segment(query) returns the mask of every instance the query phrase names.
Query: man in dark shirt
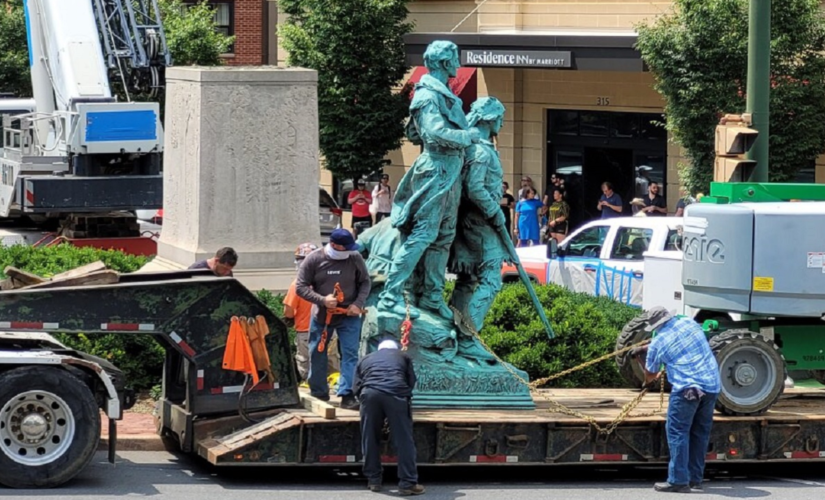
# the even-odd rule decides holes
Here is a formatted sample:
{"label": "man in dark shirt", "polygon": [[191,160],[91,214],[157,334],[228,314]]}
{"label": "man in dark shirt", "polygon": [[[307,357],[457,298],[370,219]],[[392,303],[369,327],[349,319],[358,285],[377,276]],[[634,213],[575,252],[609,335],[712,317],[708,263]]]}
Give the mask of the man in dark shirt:
{"label": "man in dark shirt", "polygon": [[[369,273],[352,234],[345,229],[337,229],[332,232],[329,243],[323,248],[310,253],[300,267],[296,281],[296,291],[298,296],[314,304],[309,336],[310,365],[308,378],[311,395],[324,401],[329,401],[329,386],[327,380],[327,351],[333,331],[336,331],[341,352],[341,368],[337,394],[341,397],[341,408],[354,409],[359,407],[351,389],[358,356],[363,309],[371,287]],[[332,315],[330,325],[326,325],[327,308],[343,308],[346,313]],[[318,350],[325,327],[329,333],[324,349]],[[340,303],[335,294],[336,283],[340,286],[344,298]]]}
{"label": "man in dark shirt", "polygon": [[601,219],[620,217],[622,214],[623,209],[621,196],[614,192],[612,184],[609,182],[604,182],[601,187],[603,194],[598,202],[597,209],[601,211]]}
{"label": "man in dark shirt", "polygon": [[643,199],[646,206],[640,211],[644,212],[648,216],[667,216],[667,206],[663,196],[660,193],[660,186],[655,182],[650,182],[648,189],[648,194]]}
{"label": "man in dark shirt", "polygon": [[358,364],[355,375],[354,390],[361,402],[360,412],[361,420],[362,450],[364,461],[363,471],[368,480],[368,488],[374,492],[380,491],[383,471],[381,464],[381,439],[385,418],[389,425],[390,433],[397,456],[400,495],[419,495],[425,492],[424,487],[419,484],[416,463],[416,451],[413,435],[413,425],[411,409],[411,399],[416,380],[413,365],[409,357],[399,349],[395,340],[389,339],[381,342],[376,351],[364,357]]}
{"label": "man in dark shirt", "polygon": [[225,247],[218,250],[215,256],[209,259],[198,261],[191,265],[188,269],[211,269],[216,276],[233,276],[233,269],[236,265],[238,260],[238,256],[235,250],[230,247]]}
{"label": "man in dark shirt", "polygon": [[512,235],[511,211],[515,205],[515,199],[512,195],[508,193],[509,187],[508,182],[503,182],[502,189],[503,196],[500,202],[501,208],[505,218],[505,227],[507,228],[508,234]]}

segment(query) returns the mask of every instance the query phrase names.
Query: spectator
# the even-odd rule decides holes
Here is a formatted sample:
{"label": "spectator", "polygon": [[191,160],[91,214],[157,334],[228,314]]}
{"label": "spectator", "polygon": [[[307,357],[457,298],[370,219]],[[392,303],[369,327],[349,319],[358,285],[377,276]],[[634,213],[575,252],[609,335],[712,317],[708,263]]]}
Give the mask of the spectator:
{"label": "spectator", "polygon": [[552,190],[553,198],[553,203],[547,209],[548,214],[547,233],[558,242],[561,243],[567,235],[569,226],[568,221],[570,210],[569,204],[564,199],[564,194],[561,188],[557,187]]}
{"label": "spectator", "polygon": [[366,356],[359,362],[355,373],[354,390],[360,401],[362,451],[364,458],[363,472],[367,478],[370,491],[379,492],[382,486],[381,441],[385,419],[388,423],[392,440],[397,453],[399,491],[400,495],[419,495],[425,492],[424,487],[419,484],[416,463],[416,451],[413,435],[413,423],[411,409],[411,399],[416,380],[413,364],[407,355],[398,349],[398,344],[393,340],[384,340],[378,345],[378,350]]}
{"label": "spectator", "polygon": [[[296,334],[296,362],[301,381],[307,381],[309,372],[309,338],[312,304],[297,295],[296,286],[296,280],[293,280],[283,301],[284,307],[284,317],[294,323]],[[329,359],[328,369],[329,373],[336,373],[340,371],[340,355],[338,351],[337,336],[333,336],[330,343],[328,359]],[[312,243],[303,243],[295,251],[295,263],[298,268],[307,256],[319,248]]]}
{"label": "spectator", "polygon": [[238,256],[234,249],[230,247],[223,247],[216,252],[215,256],[209,259],[198,261],[192,264],[188,269],[211,269],[216,276],[226,276],[233,277],[233,270],[238,261]]}
{"label": "spectator", "polygon": [[351,207],[352,211],[352,227],[355,228],[355,224],[362,222],[367,223],[367,227],[372,226],[372,217],[370,213],[370,206],[372,202],[372,198],[369,192],[366,188],[366,181],[363,179],[358,179],[356,189],[350,192],[348,199],[348,203]]}
{"label": "spectator", "polygon": [[550,182],[543,198],[543,202],[545,206],[550,206],[553,202],[554,189],[561,187],[563,180],[554,173],[550,177]]}
{"label": "spectator", "polygon": [[601,187],[603,194],[598,202],[597,209],[601,211],[601,219],[606,219],[616,217],[621,217],[623,208],[622,205],[622,199],[618,194],[614,192],[612,184],[609,182],[604,182]]}
{"label": "spectator", "polygon": [[685,317],[675,317],[661,306],[656,306],[648,312],[646,332],[657,331],[650,345],[634,349],[631,354],[643,366],[647,384],[655,381],[659,376],[660,367],[664,364],[672,389],[669,400],[666,429],[670,458],[667,482],[654,484],[654,490],[666,492],[688,492],[702,489],[705,461],[713,420],[714,406],[721,388],[719,367],[701,326],[692,319]]}
{"label": "spectator", "polygon": [[384,218],[390,216],[392,208],[393,194],[392,189],[389,185],[389,174],[383,174],[380,183],[373,190],[372,197],[375,214],[375,224],[379,223]]}
{"label": "spectator", "polygon": [[[369,273],[352,234],[345,229],[337,229],[332,232],[329,243],[320,251],[311,253],[301,265],[296,282],[296,291],[298,296],[314,304],[309,336],[310,366],[308,375],[311,395],[323,401],[330,400],[327,378],[327,349],[329,342],[319,351],[323,332],[336,330],[341,351],[341,369],[337,393],[341,398],[341,408],[356,409],[358,404],[352,392],[353,377],[358,356],[363,309],[371,285]],[[332,316],[330,324],[326,325],[327,308],[347,311]],[[339,303],[335,293],[336,284],[340,286],[344,299]]]}
{"label": "spectator", "polygon": [[676,204],[676,208],[675,217],[683,217],[686,206],[691,204],[696,201],[684,188],[680,188],[680,198]]}
{"label": "spectator", "polygon": [[509,184],[506,182],[502,182],[502,189],[503,195],[500,201],[501,208],[505,218],[505,226],[509,235],[512,235],[513,230],[512,223],[511,211],[515,206],[515,199],[509,192]]}
{"label": "spectator", "polygon": [[525,195],[525,189],[529,187],[535,191],[535,187],[534,187],[532,179],[528,176],[524,176],[521,180],[521,187],[518,192],[518,200],[524,199]]}
{"label": "spectator", "polygon": [[648,186],[648,195],[644,196],[643,200],[645,205],[641,210],[643,212],[648,216],[667,216],[667,206],[663,196],[659,193],[660,189],[659,184],[655,182],[650,182]]}
{"label": "spectator", "polygon": [[535,190],[531,187],[525,187],[524,192],[525,198],[518,202],[516,209],[516,218],[518,226],[517,230],[519,246],[525,246],[536,245],[540,243],[539,211],[542,210],[543,204],[537,199],[535,199]]}

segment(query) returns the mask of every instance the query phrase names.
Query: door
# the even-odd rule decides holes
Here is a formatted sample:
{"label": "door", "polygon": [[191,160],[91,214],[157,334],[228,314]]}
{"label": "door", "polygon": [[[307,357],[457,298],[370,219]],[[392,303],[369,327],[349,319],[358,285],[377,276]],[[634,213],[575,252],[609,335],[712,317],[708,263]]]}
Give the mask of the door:
{"label": "door", "polygon": [[633,164],[633,149],[627,149],[592,147],[585,147],[584,151],[583,166],[584,188],[584,207],[591,219],[601,218],[601,212],[595,208],[601,195],[601,183],[610,182],[613,186],[614,191],[621,196],[625,215],[631,215],[629,204],[633,197],[635,185],[635,178]]}

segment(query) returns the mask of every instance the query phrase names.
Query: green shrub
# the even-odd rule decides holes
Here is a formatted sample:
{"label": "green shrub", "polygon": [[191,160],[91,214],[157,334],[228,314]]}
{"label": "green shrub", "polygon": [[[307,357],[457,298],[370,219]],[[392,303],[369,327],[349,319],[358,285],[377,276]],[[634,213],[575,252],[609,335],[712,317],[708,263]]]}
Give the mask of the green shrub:
{"label": "green shrub", "polygon": [[150,257],[129,255],[117,250],[101,250],[89,247],[80,248],[66,244],[47,247],[36,247],[20,245],[15,245],[7,247],[0,247],[0,271],[4,270],[8,265],[46,278],[100,260],[110,269],[123,273],[133,272],[138,270],[149,261]]}
{"label": "green shrub", "polygon": [[[485,326],[480,335],[487,345],[502,359],[527,372],[532,380],[557,373],[613,351],[617,337],[624,325],[639,313],[638,309],[617,302],[605,297],[595,297],[580,293],[575,293],[556,285],[537,286],[536,291],[556,335],[555,340],[549,340],[533,306],[525,287],[520,284],[506,285],[496,299],[486,319]],[[547,387],[582,387],[599,388],[622,387],[623,383],[614,361],[610,359],[551,382]]]}
{"label": "green shrub", "polygon": [[[160,380],[165,350],[149,335],[126,336],[108,333],[109,334],[56,334],[57,338],[69,347],[106,359],[125,372],[129,384],[136,389],[148,388]],[[116,250],[101,250],[88,247],[81,248],[65,244],[48,247],[35,247],[20,245],[0,247],[0,271],[10,266],[47,278],[66,271],[100,260],[110,269],[123,273],[135,272],[149,261],[149,257],[128,255]]]}
{"label": "green shrub", "polygon": [[[283,313],[284,307],[283,303],[284,297],[283,295],[277,295],[267,290],[259,290],[256,295],[278,318],[283,320]],[[293,326],[288,326],[287,330],[289,338],[289,343],[293,358],[296,353],[295,340],[296,332]]]}

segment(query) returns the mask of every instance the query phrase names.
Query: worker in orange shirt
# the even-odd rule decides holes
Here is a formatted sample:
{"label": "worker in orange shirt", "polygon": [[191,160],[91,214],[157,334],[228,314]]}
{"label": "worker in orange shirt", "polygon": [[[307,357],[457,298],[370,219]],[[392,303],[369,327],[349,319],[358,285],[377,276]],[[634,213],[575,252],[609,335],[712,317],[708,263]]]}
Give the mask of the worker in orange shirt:
{"label": "worker in orange shirt", "polygon": [[[301,380],[306,382],[309,372],[309,335],[312,304],[296,294],[296,282],[293,280],[283,301],[285,318],[294,320],[294,327],[296,331],[296,362]],[[328,350],[328,374],[340,373],[340,356],[337,335],[333,334]],[[309,254],[319,249],[312,243],[303,243],[295,251],[295,263],[297,268]]]}

